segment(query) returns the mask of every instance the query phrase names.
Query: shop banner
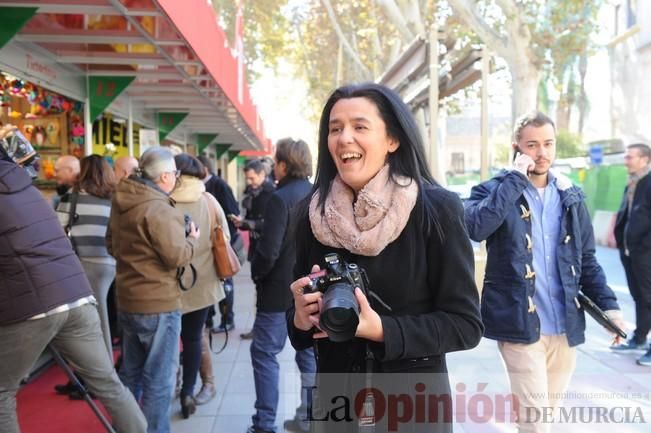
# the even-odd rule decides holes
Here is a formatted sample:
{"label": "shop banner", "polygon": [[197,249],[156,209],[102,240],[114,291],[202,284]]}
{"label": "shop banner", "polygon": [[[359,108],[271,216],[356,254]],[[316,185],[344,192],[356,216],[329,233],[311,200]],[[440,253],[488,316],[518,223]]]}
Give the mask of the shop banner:
{"label": "shop banner", "polygon": [[214,141],[218,134],[198,134],[198,150],[197,155],[201,155],[204,149],[210,145]]}
{"label": "shop banner", "polygon": [[216,158],[218,159],[232,146],[231,144],[219,143],[216,146]]}
{"label": "shop banner", "polygon": [[90,117],[93,122],[117,97],[135,78],[135,76],[123,77],[99,76],[91,76],[88,80],[88,92],[90,103]]}
{"label": "shop banner", "polygon": [[158,118],[159,140],[162,143],[165,138],[174,128],[180,124],[189,113],[176,113],[169,112],[165,113],[158,113]]}
{"label": "shop banner", "polygon": [[144,151],[151,147],[155,147],[159,146],[157,131],[152,129],[140,129],[139,132],[140,151],[138,156],[140,157]]}
{"label": "shop banner", "polygon": [[234,150],[236,151],[228,151],[227,154],[227,158],[229,163],[236,157],[238,156],[240,152],[239,150]]}
{"label": "shop banner", "polygon": [[10,41],[35,14],[38,8],[32,7],[0,7],[0,14],[2,22],[0,26],[0,48]]}

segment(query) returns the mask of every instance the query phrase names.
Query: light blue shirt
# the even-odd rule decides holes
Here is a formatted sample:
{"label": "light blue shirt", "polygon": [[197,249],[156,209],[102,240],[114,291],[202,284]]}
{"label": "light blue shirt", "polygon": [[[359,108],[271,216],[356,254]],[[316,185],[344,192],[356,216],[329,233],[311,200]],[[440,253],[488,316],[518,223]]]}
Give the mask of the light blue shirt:
{"label": "light blue shirt", "polygon": [[565,333],[565,308],[564,293],[559,272],[557,258],[557,247],[559,243],[562,208],[559,191],[556,186],[556,179],[549,171],[548,184],[544,189],[542,198],[536,187],[530,183],[524,191],[531,213],[533,253],[533,267],[535,274],[535,291],[534,300],[541,325],[541,335],[559,335]]}

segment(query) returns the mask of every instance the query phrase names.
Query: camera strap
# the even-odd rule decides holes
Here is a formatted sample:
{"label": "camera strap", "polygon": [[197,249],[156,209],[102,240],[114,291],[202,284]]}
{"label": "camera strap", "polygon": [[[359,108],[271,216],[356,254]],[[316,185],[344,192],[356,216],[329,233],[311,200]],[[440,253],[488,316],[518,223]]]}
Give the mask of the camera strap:
{"label": "camera strap", "polygon": [[73,239],[71,231],[74,224],[80,216],[76,213],[76,209],[79,195],[78,192],[73,192],[68,194],[69,212],[69,218],[67,223],[64,229],[67,236],[76,255],[77,251],[74,239]]}
{"label": "camera strap", "polygon": [[370,348],[368,343],[366,343],[366,353],[365,360],[366,364],[365,375],[365,385],[366,393],[361,413],[359,415],[358,421],[359,433],[374,433],[375,431],[376,420],[375,413],[375,397],[371,391],[372,387],[372,373],[373,371],[375,358],[373,353]]}
{"label": "camera strap", "polygon": [[183,278],[182,278],[185,272],[186,267],[177,268],[177,273],[176,277],[180,287],[183,291],[186,291],[192,288],[196,284],[197,276],[197,271],[195,267],[190,262],[189,267],[190,268],[192,275],[192,281],[189,287],[186,287],[183,282]]}

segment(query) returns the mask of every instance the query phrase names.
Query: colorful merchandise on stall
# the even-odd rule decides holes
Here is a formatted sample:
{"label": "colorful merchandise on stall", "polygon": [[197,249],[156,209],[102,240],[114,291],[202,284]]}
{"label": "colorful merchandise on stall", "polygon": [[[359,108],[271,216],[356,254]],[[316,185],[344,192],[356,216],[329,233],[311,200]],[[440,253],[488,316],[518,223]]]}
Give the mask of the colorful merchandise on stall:
{"label": "colorful merchandise on stall", "polygon": [[0,124],[10,123],[16,125],[41,155],[41,169],[39,175],[39,181],[41,185],[48,186],[53,183],[54,173],[54,162],[60,155],[67,154],[83,157],[84,149],[85,129],[83,121],[83,104],[54,92],[47,90],[40,86],[4,72],[0,72]]}

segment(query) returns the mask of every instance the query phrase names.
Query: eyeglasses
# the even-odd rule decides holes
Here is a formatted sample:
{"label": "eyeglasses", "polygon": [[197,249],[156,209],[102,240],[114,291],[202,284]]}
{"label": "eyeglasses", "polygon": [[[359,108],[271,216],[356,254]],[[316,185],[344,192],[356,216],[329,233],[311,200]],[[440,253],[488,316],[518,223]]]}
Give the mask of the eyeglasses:
{"label": "eyeglasses", "polygon": [[179,179],[181,175],[181,170],[180,170],[176,169],[178,170],[167,171],[163,173],[170,173],[174,175],[176,179]]}

